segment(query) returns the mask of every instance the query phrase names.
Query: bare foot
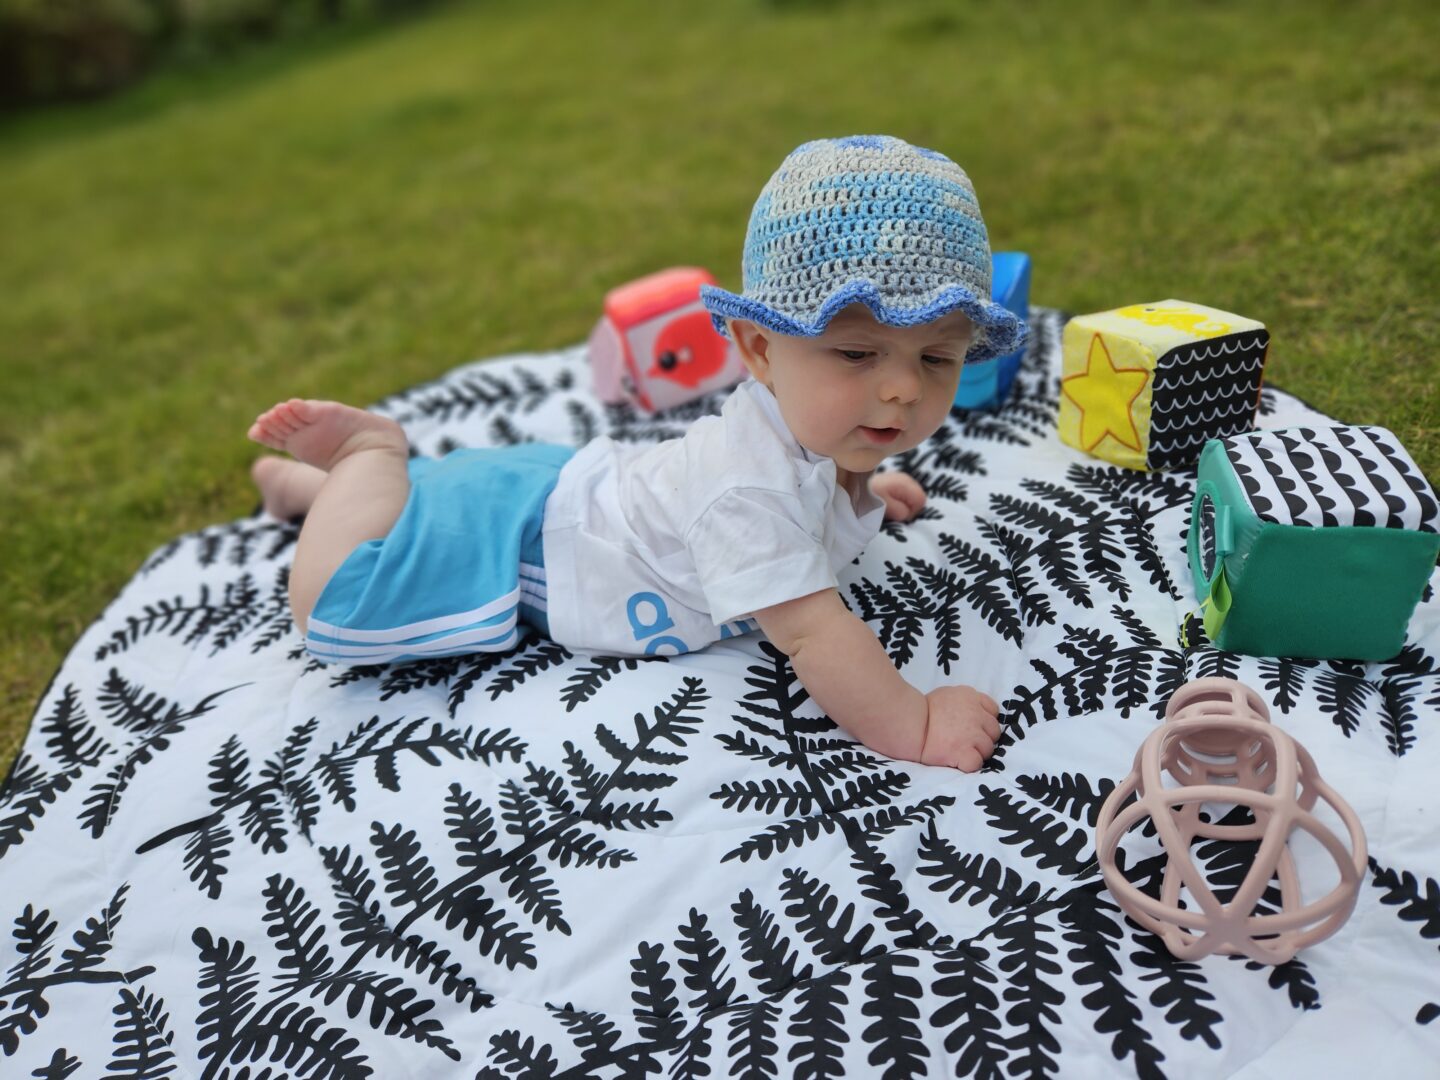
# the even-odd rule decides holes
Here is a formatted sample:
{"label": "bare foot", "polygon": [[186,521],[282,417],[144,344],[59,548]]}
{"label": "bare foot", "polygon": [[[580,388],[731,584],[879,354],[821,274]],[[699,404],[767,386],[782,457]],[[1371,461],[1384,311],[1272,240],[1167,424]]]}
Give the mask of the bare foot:
{"label": "bare foot", "polygon": [[286,451],[301,462],[328,472],[346,458],[359,452],[378,449],[408,454],[408,443],[400,426],[393,421],[369,412],[331,401],[291,399],[274,406],[259,416],[248,432],[249,438],[273,449]]}
{"label": "bare foot", "polygon": [[308,512],[328,474],[319,468],[296,461],[270,456],[257,459],[252,466],[251,475],[261,494],[265,513],[286,522]]}

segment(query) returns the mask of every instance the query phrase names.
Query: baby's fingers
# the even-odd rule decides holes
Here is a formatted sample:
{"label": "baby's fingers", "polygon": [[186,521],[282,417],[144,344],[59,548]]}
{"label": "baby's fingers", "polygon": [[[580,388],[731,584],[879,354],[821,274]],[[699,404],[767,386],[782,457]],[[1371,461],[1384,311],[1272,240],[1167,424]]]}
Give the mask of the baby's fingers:
{"label": "baby's fingers", "polygon": [[985,715],[981,722],[981,728],[991,741],[992,749],[995,742],[999,739],[1001,732],[1001,727],[997,717],[990,715]]}
{"label": "baby's fingers", "polygon": [[971,773],[978,771],[983,764],[985,757],[977,747],[967,747],[956,751],[954,758],[954,766],[962,772]]}

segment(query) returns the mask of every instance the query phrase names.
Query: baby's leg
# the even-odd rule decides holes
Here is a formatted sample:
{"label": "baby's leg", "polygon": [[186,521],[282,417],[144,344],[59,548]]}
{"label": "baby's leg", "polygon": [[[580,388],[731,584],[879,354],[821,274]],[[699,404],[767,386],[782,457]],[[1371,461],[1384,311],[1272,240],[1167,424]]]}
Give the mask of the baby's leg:
{"label": "baby's leg", "polygon": [[285,522],[308,512],[328,474],[314,466],[273,456],[264,456],[255,461],[250,474],[261,494],[265,512]]}
{"label": "baby's leg", "polygon": [[251,439],[287,453],[327,474],[313,502],[299,536],[289,585],[292,614],[302,633],[325,583],[356,547],[368,540],[386,537],[400,514],[409,495],[408,443],[398,423],[374,414],[334,402],[293,399],[276,405],[258,418],[248,433]]}

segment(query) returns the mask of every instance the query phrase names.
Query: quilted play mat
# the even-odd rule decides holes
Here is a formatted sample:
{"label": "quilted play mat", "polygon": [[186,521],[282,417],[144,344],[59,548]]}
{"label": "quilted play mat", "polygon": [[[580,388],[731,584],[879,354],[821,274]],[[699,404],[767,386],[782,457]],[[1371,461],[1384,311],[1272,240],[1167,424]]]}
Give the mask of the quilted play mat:
{"label": "quilted play mat", "polygon": [[[1399,656],[1374,664],[1243,658],[1176,634],[1192,603],[1184,545],[1194,472],[1140,473],[1103,465],[1055,438],[1061,314],[1037,308],[1031,349],[1003,410],[955,414],[930,442],[892,462],[922,480],[931,500],[916,522],[888,526],[842,580],[842,591],[915,686],[968,681],[1003,703],[1004,738],[987,770],[975,775],[881,759],[846,737],[809,702],[781,655],[754,633],[688,656],[639,661],[576,654],[532,636],[511,653],[346,670],[309,661],[288,616],[285,582],[298,528],[259,515],[179,538],[154,554],[74,648],[40,702],[22,752],[0,794],[0,1074],[9,1077],[424,1077],[835,1076],[1136,1077],[1435,1076],[1440,1055],[1440,610],[1433,577]],[[1354,917],[1334,936],[1276,967],[1218,956],[1183,963],[1119,910],[1097,872],[1092,831],[1100,807],[1184,680],[1229,675],[1254,687],[1365,824],[1370,856]],[[721,404],[718,394],[654,419],[594,400],[582,348],[475,363],[380,403],[424,453],[522,440],[660,439]],[[1206,841],[1194,849],[1222,899],[1234,893],[1253,853],[1237,842]],[[1259,421],[1269,428],[1323,421],[1301,401],[1267,387]],[[1154,892],[1159,870],[1139,833],[1128,875]]]}

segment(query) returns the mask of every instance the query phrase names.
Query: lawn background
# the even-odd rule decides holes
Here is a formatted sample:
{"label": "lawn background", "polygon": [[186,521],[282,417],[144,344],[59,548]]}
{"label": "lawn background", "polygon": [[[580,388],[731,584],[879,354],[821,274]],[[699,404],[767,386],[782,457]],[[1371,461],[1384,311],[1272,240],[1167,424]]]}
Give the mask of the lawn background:
{"label": "lawn background", "polygon": [[586,337],[606,288],[671,264],[702,264],[734,288],[748,207],[782,156],[805,138],[883,131],[948,152],[975,179],[995,247],[1032,253],[1035,302],[1077,312],[1179,296],[1263,319],[1274,335],[1266,378],[1343,421],[1383,423],[1397,432],[1432,478],[1440,477],[1440,63],[1440,16],[1434,3],[787,3],[733,0],[694,4],[535,1],[458,3],[396,26],[350,30],[262,48],[211,70],[163,72],[117,99],[0,120],[0,740],[0,776],[14,757],[36,701],[65,653],[152,550],[181,533],[252,511],[245,428],[259,409],[289,394],[370,402],[477,357],[566,346]]}

